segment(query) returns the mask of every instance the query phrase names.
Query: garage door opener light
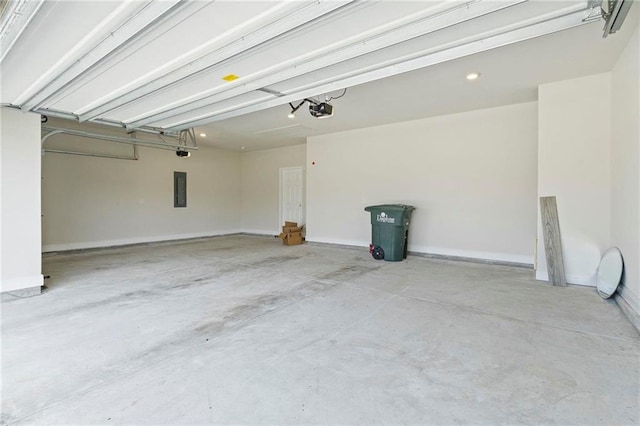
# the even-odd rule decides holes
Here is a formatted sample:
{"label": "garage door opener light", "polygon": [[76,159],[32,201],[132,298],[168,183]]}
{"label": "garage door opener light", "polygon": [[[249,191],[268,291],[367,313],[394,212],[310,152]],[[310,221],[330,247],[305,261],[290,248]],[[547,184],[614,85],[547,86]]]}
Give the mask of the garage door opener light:
{"label": "garage door opener light", "polygon": [[309,103],[309,111],[312,116],[319,119],[323,118],[327,118],[333,116],[333,106],[329,102],[332,100],[337,99],[343,97],[346,93],[347,89],[345,88],[343,92],[340,96],[334,97],[325,96],[325,102],[320,102],[310,98],[304,98],[296,107],[292,103],[288,103],[291,108],[291,112],[288,115],[289,118],[293,119],[297,110],[307,102]]}

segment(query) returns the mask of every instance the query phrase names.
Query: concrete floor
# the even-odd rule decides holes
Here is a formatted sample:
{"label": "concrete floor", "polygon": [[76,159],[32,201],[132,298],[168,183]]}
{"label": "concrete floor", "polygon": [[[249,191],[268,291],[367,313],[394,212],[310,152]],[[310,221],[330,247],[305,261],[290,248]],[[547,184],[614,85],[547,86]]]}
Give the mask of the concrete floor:
{"label": "concrete floor", "polygon": [[7,424],[200,424],[218,423],[319,424],[639,424],[640,339],[614,302],[601,300],[593,288],[556,288],[535,281],[531,270],[411,257],[402,263],[377,262],[364,250],[309,245],[286,247],[274,239],[238,236],[45,257],[44,272],[51,275],[46,294],[2,303],[2,423]]}

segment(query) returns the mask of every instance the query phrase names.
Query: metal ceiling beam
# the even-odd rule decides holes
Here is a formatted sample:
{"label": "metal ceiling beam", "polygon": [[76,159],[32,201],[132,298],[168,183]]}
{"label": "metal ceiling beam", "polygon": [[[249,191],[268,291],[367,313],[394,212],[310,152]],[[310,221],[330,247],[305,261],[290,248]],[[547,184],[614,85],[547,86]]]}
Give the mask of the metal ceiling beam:
{"label": "metal ceiling beam", "polygon": [[160,1],[155,0],[143,5],[134,15],[116,29],[108,29],[106,36],[94,46],[87,46],[83,53],[65,69],[53,77],[37,90],[21,95],[18,100],[27,99],[20,104],[23,111],[31,110],[40,107],[44,101],[66,87],[77,77],[85,71],[108,58],[110,54],[119,49],[125,48],[142,31],[154,23],[169,15],[173,17],[176,11],[186,4],[180,0]]}
{"label": "metal ceiling beam", "polygon": [[522,3],[527,0],[493,1],[477,0],[467,4],[455,3],[440,3],[412,14],[340,41],[271,67],[262,69],[251,75],[244,76],[229,84],[221,85],[184,99],[158,108],[138,116],[123,120],[128,128],[135,128],[185,113],[305,74],[341,62],[397,44],[401,42],[431,33],[506,8]]}
{"label": "metal ceiling beam", "polygon": [[[78,122],[78,117],[74,114],[60,111],[41,108],[37,108],[32,112],[47,116]],[[179,131],[175,132],[167,130],[147,127],[142,127],[134,130],[137,132],[142,132],[156,135],[161,134],[173,137],[178,135]],[[106,119],[97,119],[92,121],[92,123],[125,129],[124,124],[120,122]],[[8,104],[1,104],[0,107],[16,109],[20,109],[18,107]]]}
{"label": "metal ceiling beam", "polygon": [[[96,157],[101,158],[115,159],[124,160],[138,160],[137,152],[136,154],[134,151],[134,155],[130,156],[123,156],[108,154],[89,153],[85,152],[74,151],[64,150],[50,149],[42,149],[42,153],[52,153],[72,155],[79,156]],[[135,151],[135,144],[133,147]]]}
{"label": "metal ceiling beam", "polygon": [[84,37],[80,40],[50,67],[26,89],[11,102],[15,105],[21,105],[42,89],[60,73],[62,72],[81,57],[95,47],[98,42],[106,37],[113,29],[114,24],[119,26],[125,19],[127,15],[131,14],[131,9],[135,6],[135,10],[137,11],[144,7],[145,3],[134,3],[123,2]]}
{"label": "metal ceiling beam", "polygon": [[143,76],[119,89],[117,93],[111,93],[78,110],[80,121],[90,120],[100,116],[109,111],[163,88],[184,80],[217,64],[295,28],[353,2],[355,0],[343,0],[335,1],[320,0],[313,2],[284,2],[229,32],[187,53],[181,57],[169,62],[160,70],[155,70],[153,74]]}
{"label": "metal ceiling beam", "polygon": [[0,64],[12,48],[23,32],[27,27],[42,5],[45,0],[14,0],[7,3],[5,12],[0,23]]}
{"label": "metal ceiling beam", "polygon": [[[191,138],[180,135],[177,144],[172,144],[167,142],[162,139],[161,135],[156,135],[161,141],[154,141],[132,138],[128,138],[117,136],[72,129],[53,126],[42,126],[42,130],[49,132],[40,138],[42,147],[49,138],[58,134],[65,134],[99,140],[131,145],[144,146],[152,148],[158,148],[168,150],[197,150],[198,148],[195,141],[195,137]],[[188,139],[192,139],[192,145],[188,145]]]}
{"label": "metal ceiling beam", "polygon": [[381,64],[352,71],[339,76],[335,76],[286,91],[285,96],[263,101],[247,102],[243,105],[206,113],[167,124],[166,128],[174,131],[206,124],[243,115],[292,102],[300,99],[334,91],[403,73],[523,41],[586,24],[584,19],[589,9],[585,9],[583,4],[571,6],[558,11],[510,25],[433,49],[415,53],[408,57],[391,60]]}
{"label": "metal ceiling beam", "polygon": [[605,16],[605,24],[603,32],[603,38],[618,31],[621,27],[633,3],[633,0],[604,0],[603,3],[607,2],[607,12]]}
{"label": "metal ceiling beam", "polygon": [[86,84],[90,84],[92,80],[98,77],[115,64],[124,60],[134,52],[142,48],[149,43],[172,29],[177,23],[189,18],[200,11],[210,3],[202,1],[196,1],[180,0],[179,4],[176,5],[170,10],[145,28],[131,39],[100,60],[97,66],[90,67],[76,77],[67,85],[53,94],[43,101],[39,108],[55,108],[55,104]]}

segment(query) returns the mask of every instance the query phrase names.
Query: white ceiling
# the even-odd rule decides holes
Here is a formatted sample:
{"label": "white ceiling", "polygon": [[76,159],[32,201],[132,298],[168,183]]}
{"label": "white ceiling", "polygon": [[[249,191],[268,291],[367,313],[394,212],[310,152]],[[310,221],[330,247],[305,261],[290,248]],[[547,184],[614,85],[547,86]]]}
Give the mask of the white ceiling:
{"label": "white ceiling", "polygon": [[[305,137],[353,129],[525,102],[537,101],[538,84],[541,84],[610,71],[629,38],[637,18],[629,16],[625,27],[619,32],[603,40],[601,23],[594,23],[565,31],[372,82],[348,88],[346,96],[332,102],[334,109],[334,117],[318,120],[301,109],[293,120],[286,117],[291,108],[284,105],[195,128],[197,134],[204,132],[208,137],[198,139],[200,143],[212,144],[220,148],[254,150],[305,143]],[[466,74],[473,71],[481,72],[481,78],[472,82],[466,80]],[[330,96],[340,95],[343,91],[333,91]]]}
{"label": "white ceiling", "polygon": [[[537,84],[609,70],[629,36],[624,29],[604,40],[602,34],[603,21],[585,24],[584,18],[595,14],[588,1],[457,0],[449,1],[214,1],[57,1],[17,0],[3,10],[0,102],[24,109],[84,121],[108,123],[133,129],[142,127],[176,131],[196,125],[196,133],[208,134],[198,142],[230,149],[258,149],[302,143],[307,136],[481,108],[536,100]],[[321,121],[310,116],[304,104],[294,119],[287,118],[289,101],[297,105],[305,97],[339,96],[348,87],[345,97],[334,100],[335,116]],[[471,70],[483,73],[479,81],[467,82],[463,76]],[[239,76],[235,81],[224,81],[229,74]]]}

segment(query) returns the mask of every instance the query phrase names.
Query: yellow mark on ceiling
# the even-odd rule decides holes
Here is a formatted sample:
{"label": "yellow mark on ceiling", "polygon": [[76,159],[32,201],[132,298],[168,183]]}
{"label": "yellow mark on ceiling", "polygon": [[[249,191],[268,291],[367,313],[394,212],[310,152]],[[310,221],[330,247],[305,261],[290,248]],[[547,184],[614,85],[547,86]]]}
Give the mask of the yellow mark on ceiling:
{"label": "yellow mark on ceiling", "polygon": [[225,76],[221,78],[222,79],[229,82],[233,81],[239,78],[237,75],[233,74],[229,74]]}

